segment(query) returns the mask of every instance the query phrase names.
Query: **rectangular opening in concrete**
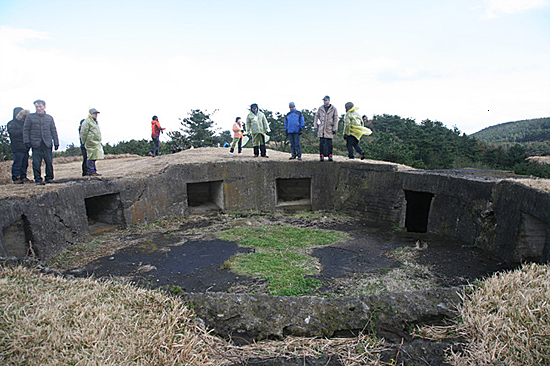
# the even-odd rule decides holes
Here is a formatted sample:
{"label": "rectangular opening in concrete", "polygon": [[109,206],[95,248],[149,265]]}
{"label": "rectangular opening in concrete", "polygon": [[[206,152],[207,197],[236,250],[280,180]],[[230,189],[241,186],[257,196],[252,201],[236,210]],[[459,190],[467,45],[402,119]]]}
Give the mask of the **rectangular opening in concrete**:
{"label": "rectangular opening in concrete", "polygon": [[276,179],[277,202],[276,207],[291,210],[311,210],[311,178],[291,178],[287,179]]}
{"label": "rectangular opening in concrete", "polygon": [[86,198],[85,203],[89,229],[92,234],[98,233],[104,231],[113,229],[119,226],[123,226],[125,225],[123,213],[123,206],[118,193],[110,194]]}
{"label": "rectangular opening in concrete", "polygon": [[223,181],[209,181],[211,182],[189,183],[187,185],[187,194],[188,206],[191,214],[202,214],[212,212],[218,212],[224,210],[224,204]]}
{"label": "rectangular opening in concrete", "polygon": [[433,196],[435,196],[431,193],[425,192],[409,191],[405,190],[406,208],[405,226],[408,232],[427,233],[429,213]]}
{"label": "rectangular opening in concrete", "polygon": [[548,226],[544,221],[532,215],[522,212],[521,215],[516,242],[513,254],[514,261],[518,262],[527,261],[539,261],[543,260],[545,244],[547,240],[546,235],[547,237]]}
{"label": "rectangular opening in concrete", "polygon": [[3,240],[8,256],[21,258],[30,255],[36,254],[31,246],[31,237],[30,226],[27,218],[23,215],[21,219],[7,227],[3,231]]}

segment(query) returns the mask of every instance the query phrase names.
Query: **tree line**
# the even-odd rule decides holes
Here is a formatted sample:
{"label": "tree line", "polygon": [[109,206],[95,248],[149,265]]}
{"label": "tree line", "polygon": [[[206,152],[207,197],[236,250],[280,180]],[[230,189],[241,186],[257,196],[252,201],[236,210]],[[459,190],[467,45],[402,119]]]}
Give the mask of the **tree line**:
{"label": "tree line", "polygon": [[[402,164],[421,169],[475,169],[506,170],[521,174],[550,178],[550,166],[531,162],[527,158],[532,154],[525,145],[514,143],[498,145],[481,141],[473,135],[469,136],[463,133],[456,127],[449,129],[439,121],[424,120],[418,124],[415,120],[392,115],[376,115],[372,118],[373,134],[362,139],[361,144],[368,159],[380,160]],[[192,109],[186,117],[180,119],[180,129],[167,132],[169,142],[161,142],[160,153],[167,154],[182,149],[223,146],[232,140],[232,131],[220,131],[212,118],[216,111],[211,112]],[[263,109],[271,129],[269,147],[278,151],[289,152],[290,148],[284,128],[284,114]],[[114,145],[104,144],[105,154],[135,154],[145,156],[152,148],[152,141],[143,139],[118,142]],[[301,137],[302,153],[318,154],[318,140],[314,126],[315,110],[304,109],[305,128]],[[334,154],[347,156],[347,150],[342,134],[344,115],[340,115],[339,132],[334,139]],[[7,160],[12,158],[5,128],[0,130],[0,159]],[[72,144],[63,152],[55,152],[55,156],[80,156],[80,147]]]}

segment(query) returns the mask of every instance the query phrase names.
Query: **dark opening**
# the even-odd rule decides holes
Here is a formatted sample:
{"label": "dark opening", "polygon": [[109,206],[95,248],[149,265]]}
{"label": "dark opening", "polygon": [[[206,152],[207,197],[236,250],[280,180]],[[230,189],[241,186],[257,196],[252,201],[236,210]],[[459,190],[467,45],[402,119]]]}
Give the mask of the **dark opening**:
{"label": "dark opening", "polygon": [[405,226],[408,232],[414,232],[423,233],[427,232],[429,212],[433,195],[432,193],[425,192],[405,191],[406,209]]}
{"label": "dark opening", "polygon": [[32,256],[36,254],[33,249],[30,229],[30,225],[27,218],[23,215],[21,219],[11,225],[3,230],[3,240],[8,256],[18,257],[19,258],[27,256]]}
{"label": "dark opening", "polygon": [[187,193],[188,205],[191,213],[201,213],[213,211],[216,212],[223,210],[224,204],[223,185],[223,181],[211,181],[213,182],[189,183],[187,185]]}
{"label": "dark opening", "polygon": [[277,203],[277,207],[294,209],[311,210],[311,178],[293,178],[291,179],[276,179]]}
{"label": "dark opening", "polygon": [[123,207],[118,193],[114,194],[111,194],[86,198],[85,201],[86,211],[88,219],[89,228],[92,233],[101,231],[118,226],[124,226]]}
{"label": "dark opening", "polygon": [[546,260],[544,253],[547,232],[548,228],[546,223],[542,220],[534,216],[522,212],[520,223],[513,255],[515,261],[519,262],[527,260],[532,261],[537,261]]}

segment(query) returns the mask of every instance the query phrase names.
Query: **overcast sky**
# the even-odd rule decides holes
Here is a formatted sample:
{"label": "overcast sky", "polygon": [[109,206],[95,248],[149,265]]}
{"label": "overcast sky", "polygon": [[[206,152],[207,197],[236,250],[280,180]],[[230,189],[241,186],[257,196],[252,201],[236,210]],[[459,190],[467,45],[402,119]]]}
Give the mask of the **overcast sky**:
{"label": "overcast sky", "polygon": [[1,0],[0,6],[0,123],[5,125],[12,117],[12,109],[18,106],[34,110],[32,102],[38,98],[46,101],[46,112],[54,116],[61,141],[78,144],[78,122],[87,115],[88,108],[95,107],[101,112],[99,120],[104,142],[115,143],[124,140],[150,138],[150,117],[157,115],[163,127],[172,130],[180,129],[179,118],[184,118],[191,109],[214,111],[213,119],[222,130],[229,130],[236,116],[245,117],[252,102],[274,112],[287,113],[289,101],[294,101],[298,109],[317,109],[328,94],[341,115],[346,102],[353,101],[361,114],[390,114],[421,121],[425,119],[438,120],[451,129],[454,125],[469,134],[498,123],[550,116],[550,0],[434,0],[280,1],[244,0],[145,1],[85,0],[73,1]]}

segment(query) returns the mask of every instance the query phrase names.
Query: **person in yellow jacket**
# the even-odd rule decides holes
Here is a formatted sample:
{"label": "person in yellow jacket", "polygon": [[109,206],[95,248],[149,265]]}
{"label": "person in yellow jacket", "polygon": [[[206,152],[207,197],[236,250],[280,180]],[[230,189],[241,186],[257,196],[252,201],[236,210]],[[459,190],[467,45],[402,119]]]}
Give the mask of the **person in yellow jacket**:
{"label": "person in yellow jacket", "polygon": [[88,116],[82,124],[80,131],[80,139],[85,147],[87,155],[87,176],[101,176],[97,173],[96,164],[96,160],[104,159],[104,153],[101,141],[101,134],[97,120],[99,112],[94,108],[90,108]]}
{"label": "person in yellow jacket", "polygon": [[257,157],[261,154],[262,157],[268,158],[266,151],[266,146],[265,144],[268,139],[267,133],[269,133],[270,129],[267,120],[265,116],[262,112],[258,110],[258,105],[255,103],[250,106],[250,112],[246,119],[246,128],[252,135],[252,140],[254,152],[254,157]]}
{"label": "person in yellow jacket", "polygon": [[365,159],[365,153],[359,144],[359,141],[363,135],[369,135],[373,132],[368,128],[363,125],[363,121],[360,115],[356,112],[358,108],[351,102],[345,104],[346,113],[344,119],[344,128],[343,133],[348,152],[348,159],[354,159],[354,148],[360,155],[361,160]]}

